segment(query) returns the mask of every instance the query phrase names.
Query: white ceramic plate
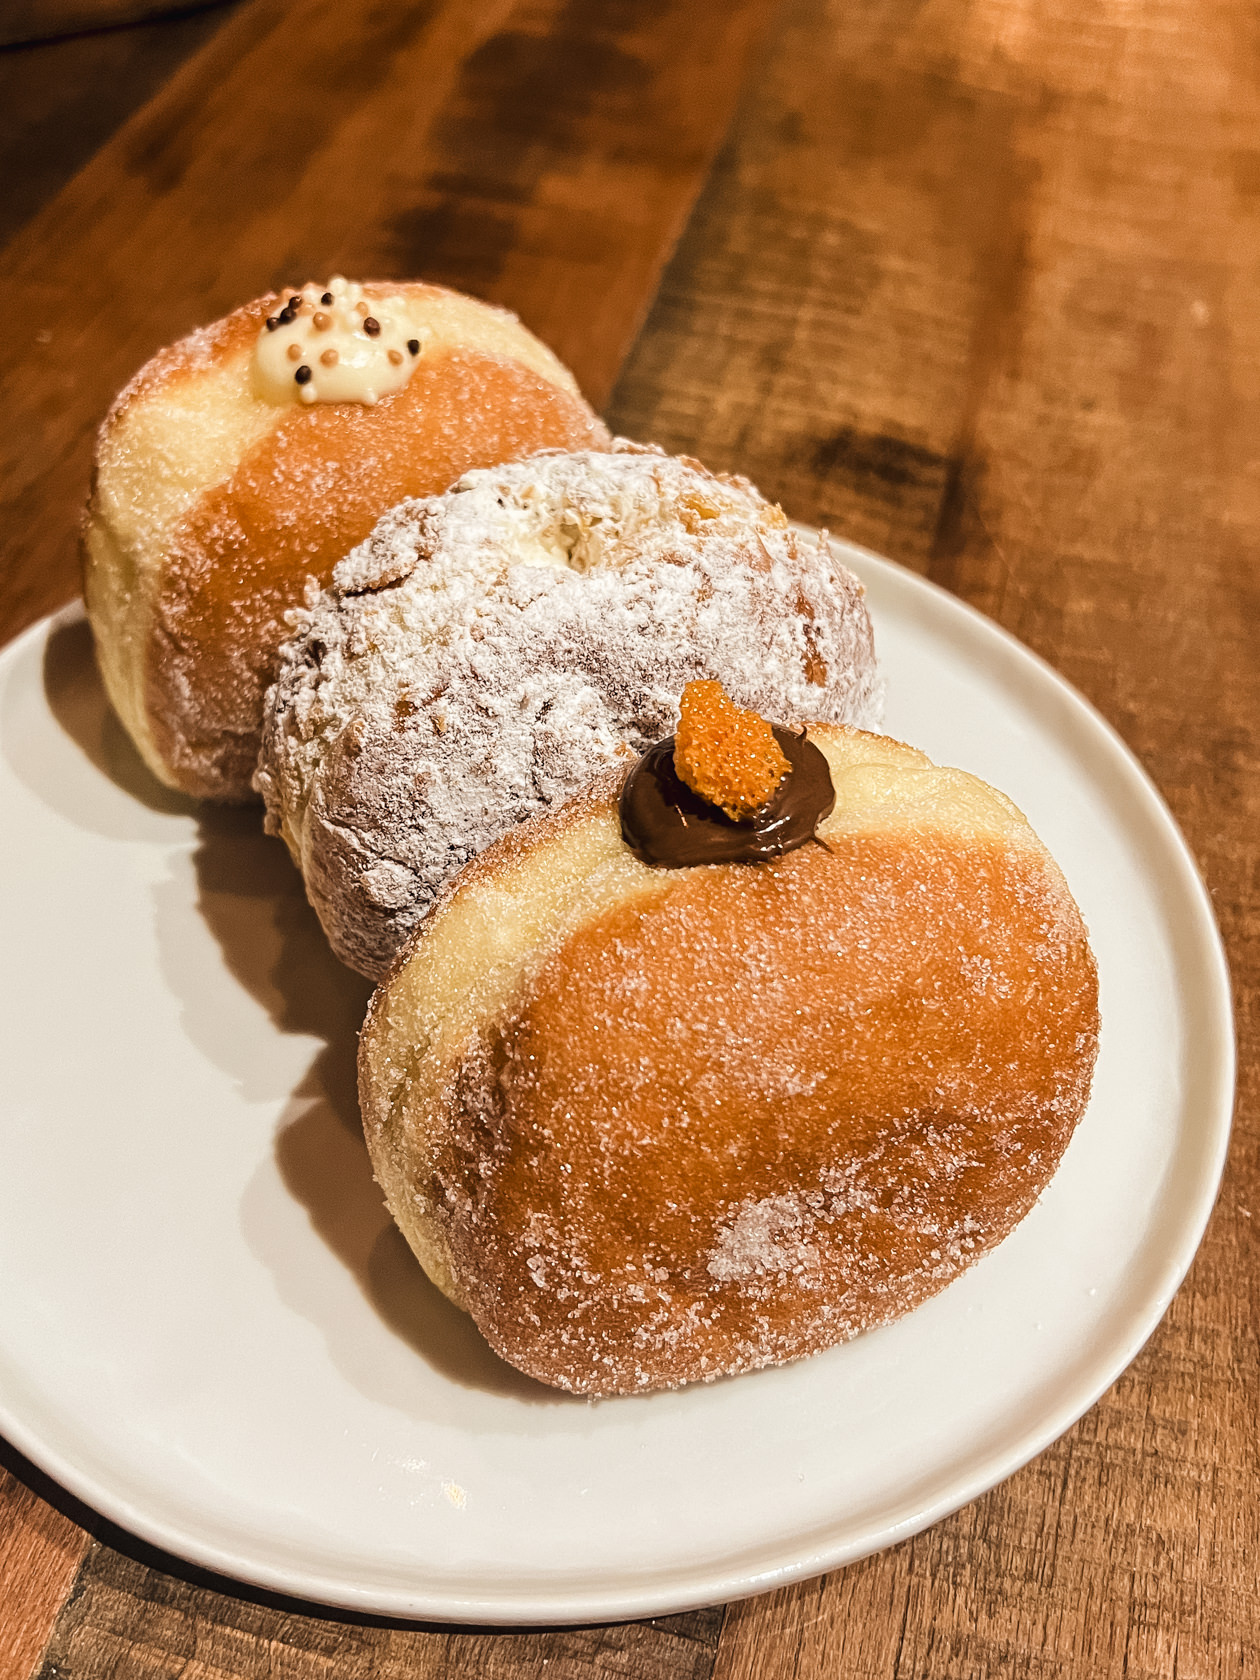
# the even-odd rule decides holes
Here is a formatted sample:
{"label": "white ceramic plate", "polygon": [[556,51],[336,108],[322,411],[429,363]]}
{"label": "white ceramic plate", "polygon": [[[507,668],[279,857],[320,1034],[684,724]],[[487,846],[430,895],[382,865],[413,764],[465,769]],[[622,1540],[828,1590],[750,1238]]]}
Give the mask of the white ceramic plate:
{"label": "white ceramic plate", "polygon": [[280,845],[260,836],[255,812],[196,812],[149,781],[103,701],[77,611],[34,629],[0,656],[0,1024],[4,1037],[0,1167],[0,1430],[78,1497],[152,1543],[241,1580],[366,1612],[508,1624],[642,1617],[746,1594],[855,1559],[919,1530],[1008,1475],[1064,1430],[1114,1380],[1155,1326],[1193,1255],[1212,1203],[1227,1141],[1232,1092],[1232,1033],[1226,970],[1205,893],[1169,814],[1125,747],[1066,684],[1005,634],[933,586],[862,551],[841,551],[866,581],[889,690],[888,730],[988,779],[1021,804],[1062,865],[1090,926],[1101,973],[1103,1036],[1093,1102],[1038,1209],[1000,1248],[938,1297],[902,1321],[803,1363],[686,1391],[591,1404],[543,1389],[502,1366],[416,1269],[381,1205],[358,1132],[352,1058],[366,988],[330,958]]}

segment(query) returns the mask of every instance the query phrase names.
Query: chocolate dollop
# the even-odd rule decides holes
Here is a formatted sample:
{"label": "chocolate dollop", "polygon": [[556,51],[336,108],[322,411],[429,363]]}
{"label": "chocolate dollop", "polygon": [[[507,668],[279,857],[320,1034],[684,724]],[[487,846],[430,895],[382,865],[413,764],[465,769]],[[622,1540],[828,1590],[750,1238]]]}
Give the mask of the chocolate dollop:
{"label": "chocolate dollop", "polygon": [[661,741],[649,749],[629,773],[620,797],[621,831],[626,844],[647,864],[682,867],[711,863],[768,861],[812,840],[818,823],[834,808],[835,798],[826,757],[804,734],[775,726],[772,733],[791,766],[766,806],[747,821],[735,822],[684,785],[674,767],[674,737]]}

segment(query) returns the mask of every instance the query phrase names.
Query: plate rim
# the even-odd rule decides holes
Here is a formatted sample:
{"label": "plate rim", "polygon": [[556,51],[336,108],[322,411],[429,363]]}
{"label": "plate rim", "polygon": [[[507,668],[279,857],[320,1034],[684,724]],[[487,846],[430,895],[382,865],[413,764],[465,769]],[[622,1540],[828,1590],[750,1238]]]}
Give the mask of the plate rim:
{"label": "plate rim", "polygon": [[[1209,1129],[1196,1150],[1197,1182],[1182,1193],[1186,1208],[1154,1274],[1127,1315],[1128,1331],[1084,1361],[1066,1399],[1045,1409],[1033,1428],[1020,1431],[1016,1443],[983,1455],[976,1468],[953,1478],[928,1504],[910,1497],[876,1529],[855,1538],[824,1540],[818,1526],[792,1541],[765,1542],[784,1554],[778,1562],[763,1561],[761,1547],[686,1575],[672,1568],[668,1586],[647,1572],[640,1586],[574,1585],[476,1593],[355,1586],[317,1569],[295,1570],[244,1556],[158,1516],[78,1466],[24,1421],[0,1391],[0,1432],[29,1461],[91,1511],[174,1559],[248,1587],[274,1592],[301,1604],[405,1620],[511,1627],[555,1626],[643,1619],[739,1600],[858,1561],[921,1532],[986,1493],[1035,1458],[1083,1416],[1129,1365],[1159,1325],[1197,1252],[1217,1197],[1230,1141],[1236,1081],[1236,1043],[1229,967],[1207,889],[1188,844],[1148,772],[1109,721],[1046,660],[985,614],[920,574],[860,545],[828,533],[828,541],[843,560],[909,599],[928,601],[952,632],[982,639],[1053,693],[1062,715],[1107,749],[1170,869],[1164,895],[1184,912],[1176,948],[1192,948],[1200,969],[1199,1013],[1212,1040],[1206,1062],[1211,1090],[1199,1104]],[[0,648],[0,664],[7,666],[55,628],[83,617],[81,600],[41,618]],[[793,522],[795,529],[816,536],[819,528]]]}

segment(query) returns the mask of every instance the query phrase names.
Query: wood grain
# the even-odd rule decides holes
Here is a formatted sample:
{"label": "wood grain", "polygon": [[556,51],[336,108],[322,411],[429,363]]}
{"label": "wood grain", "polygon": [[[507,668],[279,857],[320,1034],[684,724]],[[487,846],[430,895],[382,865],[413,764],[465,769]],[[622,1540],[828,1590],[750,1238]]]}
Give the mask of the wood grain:
{"label": "wood grain", "polygon": [[222,4],[221,0],[140,0],[6,0],[0,15],[0,48],[16,44],[45,43],[85,33],[112,34],[132,26],[156,20],[169,21]]}
{"label": "wood grain", "polygon": [[223,21],[223,6],[175,18],[58,41],[46,41],[0,52],[0,178],[5,184],[0,200],[0,247],[10,241],[21,227],[69,182],[128,116],[157,92],[185,59],[204,44]]}
{"label": "wood grain", "polygon": [[73,592],[78,509],[85,495],[92,437],[114,391],[160,345],[269,287],[336,270],[380,277],[422,274],[512,306],[571,366],[596,403],[604,399],[727,126],[757,30],[772,8],[768,0],[616,0],[433,0],[398,6],[352,7],[335,0],[252,0],[0,255],[0,297],[14,329],[0,347],[0,397],[6,416],[0,471],[6,490],[6,564],[0,580],[0,627],[9,634]]}
{"label": "wood grain", "polygon": [[88,1544],[84,1532],[4,1468],[0,1466],[0,1675],[6,1680],[25,1680],[39,1659],[55,1617],[69,1591]]}
{"label": "wood grain", "polygon": [[1057,1446],[990,1496],[903,1547],[833,1577],[731,1609],[715,1673],[722,1679],[1026,1676],[1231,1677],[1260,1672],[1257,1356],[1260,1190],[1256,1113],[1257,898],[1260,473],[1256,445],[1260,379],[1253,291],[1260,258],[1256,20],[1225,5],[1169,0],[1139,15],[1094,4],[1053,8],[1027,0],[890,0],[865,8],[797,0],[699,206],[611,406],[614,424],[751,475],[798,516],[823,520],[949,585],[1020,635],[1082,687],[1143,757],[1185,828],[1213,892],[1234,967],[1243,1068],[1235,1143],[1220,1205],[1190,1279],[1146,1351],[1103,1401]]}
{"label": "wood grain", "polygon": [[722,1619],[720,1610],[602,1628],[530,1631],[452,1630],[310,1611],[307,1607],[219,1583],[226,1593],[149,1566],[122,1552],[94,1543],[43,1657],[36,1680],[143,1680],[173,1675],[189,1680],[281,1674],[290,1680],[434,1680],[588,1680],[592,1674],[616,1675],[628,1680],[709,1680]]}

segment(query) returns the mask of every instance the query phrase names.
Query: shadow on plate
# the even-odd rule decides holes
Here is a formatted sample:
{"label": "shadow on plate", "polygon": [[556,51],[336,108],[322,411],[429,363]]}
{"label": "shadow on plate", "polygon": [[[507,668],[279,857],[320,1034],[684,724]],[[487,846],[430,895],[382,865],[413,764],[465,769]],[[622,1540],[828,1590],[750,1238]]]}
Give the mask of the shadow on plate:
{"label": "shadow on plate", "polygon": [[[468,1317],[441,1294],[423,1272],[383,1204],[358,1124],[358,1114],[317,1099],[276,1134],[276,1161],[286,1188],[308,1213],[313,1229],[353,1276],[381,1321],[431,1368],[456,1385],[541,1405],[554,1405],[575,1399],[536,1383],[496,1357]],[[377,1359],[355,1324],[341,1321],[329,1312],[323,1325],[343,1372],[363,1393],[410,1408],[416,1392],[393,1362]],[[302,1281],[288,1277],[282,1281],[290,1299],[303,1293]]]}
{"label": "shadow on plate", "polygon": [[[264,1005],[279,1032],[313,1036],[324,1042],[287,1104],[274,1143],[275,1163],[286,1189],[305,1209],[315,1232],[351,1275],[379,1319],[434,1370],[461,1386],[552,1405],[563,1396],[523,1376],[495,1356],[467,1316],[450,1304],[428,1280],[388,1214],[363,1141],[357,1098],[356,1041],[372,986],[334,958],[281,843],[262,834],[258,808],[204,806],[198,813],[199,843],[193,857],[200,913],[220,946],[226,965],[241,986]],[[246,1218],[251,1244],[270,1267],[287,1302],[321,1328],[344,1375],[370,1397],[406,1404],[396,1372],[383,1369],[360,1332],[301,1275],[300,1260],[267,1227],[265,1186],[247,1195]],[[229,1058],[233,1047],[223,1039],[208,1048],[217,1057]],[[207,1038],[217,1037],[215,1023],[206,1022]]]}
{"label": "shadow on plate", "polygon": [[[334,958],[281,843],[262,834],[258,808],[205,806],[198,814],[199,843],[194,856],[199,908],[237,982],[265,1006],[279,1032],[313,1036],[325,1041],[285,1108],[274,1142],[275,1163],[285,1187],[307,1212],[312,1229],[349,1272],[380,1321],[434,1370],[461,1386],[549,1405],[564,1397],[515,1371],[492,1352],[468,1317],[448,1302],[426,1277],[385,1208],[362,1135],[357,1096],[357,1037],[372,987]],[[261,1198],[250,1214],[251,1243],[270,1266],[287,1301],[321,1327],[344,1375],[372,1398],[399,1400],[397,1376],[375,1368],[362,1336],[296,1274],[300,1269],[259,1223],[267,1218]]]}
{"label": "shadow on plate", "polygon": [[45,643],[43,670],[45,695],[53,715],[94,766],[112,783],[151,810],[171,814],[191,814],[197,808],[194,800],[162,785],[147,767],[107,699],[96,664],[91,628],[84,617],[54,626]]}
{"label": "shadow on plate", "polygon": [[24,676],[6,699],[3,721],[5,762],[47,807],[79,829],[114,839],[150,839],[167,831],[166,818],[195,816],[196,802],[162,786],[146,767],[107,700],[96,665],[90,628],[79,606],[57,615],[43,640],[17,656],[39,662],[33,674],[41,685],[48,716],[32,711]]}
{"label": "shadow on plate", "polygon": [[[314,1037],[324,1043],[289,1097],[274,1143],[275,1165],[287,1190],[305,1209],[313,1229],[351,1276],[379,1319],[428,1365],[459,1385],[551,1405],[567,1397],[533,1382],[496,1357],[467,1316],[451,1305],[427,1279],[391,1219],[374,1180],[359,1121],[356,1081],[356,1041],[372,986],[334,958],[282,843],[262,833],[260,806],[206,805],[164,788],[148,770],[104,695],[87,621],[80,616],[52,627],[44,647],[43,684],[49,711],[97,772],[147,813],[188,816],[196,822],[197,843],[192,855],[197,910],[216,941],[227,969],[245,991],[263,1005],[279,1033]],[[183,1006],[183,1026],[203,1053],[234,1077],[247,1100],[274,1100],[274,1068],[263,1064],[197,969],[199,950],[180,932],[187,915],[187,876],[177,869],[156,887],[159,947],[164,976]],[[292,1260],[258,1226],[266,1211],[251,1220],[253,1245],[275,1274],[283,1296],[334,1341],[346,1341],[316,1294],[308,1296],[294,1277]],[[370,1378],[354,1356],[353,1335],[339,1351],[341,1369],[362,1388]],[[96,828],[114,838],[148,838],[152,831],[137,832],[94,811]],[[82,825],[85,803],[63,788],[64,813]],[[33,785],[42,798],[57,797],[56,776],[41,774]],[[25,765],[28,780],[41,766]]]}

